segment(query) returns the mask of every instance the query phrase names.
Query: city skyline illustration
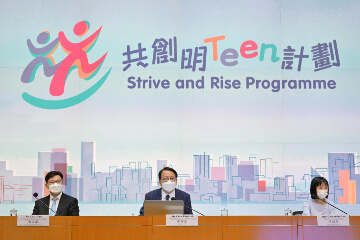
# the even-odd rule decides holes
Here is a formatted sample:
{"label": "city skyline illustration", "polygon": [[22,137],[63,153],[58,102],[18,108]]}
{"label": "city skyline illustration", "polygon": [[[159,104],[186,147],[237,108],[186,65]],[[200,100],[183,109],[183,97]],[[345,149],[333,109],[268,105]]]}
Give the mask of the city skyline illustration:
{"label": "city skyline illustration", "polygon": [[[329,180],[329,200],[338,203],[356,204],[360,196],[360,176],[357,172],[357,156],[355,152],[329,152],[327,168],[320,168],[310,167],[310,174],[304,173],[301,179],[296,179],[294,175],[285,173],[281,176],[274,175],[278,162],[270,158],[257,159],[251,156],[245,161],[240,161],[239,156],[225,155],[219,158],[219,166],[214,166],[214,160],[211,154],[192,155],[193,172],[178,172],[178,188],[187,192],[191,195],[192,201],[204,203],[229,202],[258,202],[279,203],[287,201],[292,202],[301,202],[309,198],[310,181],[317,176],[323,176]],[[48,172],[53,170],[62,172],[64,176],[63,183],[63,192],[77,198],[80,202],[93,203],[119,203],[142,202],[146,193],[159,187],[157,173],[165,166],[173,167],[168,160],[157,160],[155,164],[151,164],[147,161],[130,162],[119,167],[110,165],[107,172],[100,172],[96,170],[96,141],[81,142],[81,159],[80,174],[73,173],[73,167],[69,161],[69,152],[64,148],[54,148],[50,151],[42,151],[38,152],[37,176],[15,176],[15,170],[9,170],[8,161],[0,161],[0,204],[7,203],[29,202],[37,200],[31,195],[35,192],[44,197],[50,193],[44,186],[44,177]],[[304,188],[299,188],[299,182],[303,183]]]}

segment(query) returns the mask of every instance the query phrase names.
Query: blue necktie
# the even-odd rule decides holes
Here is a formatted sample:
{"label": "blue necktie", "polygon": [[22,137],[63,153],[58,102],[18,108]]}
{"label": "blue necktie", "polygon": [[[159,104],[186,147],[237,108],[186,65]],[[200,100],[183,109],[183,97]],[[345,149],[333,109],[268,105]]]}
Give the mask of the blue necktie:
{"label": "blue necktie", "polygon": [[49,215],[51,216],[55,216],[56,210],[56,202],[58,198],[54,197],[53,199],[52,197],[53,203],[51,208],[53,211],[50,210]]}
{"label": "blue necktie", "polygon": [[170,197],[169,195],[166,195],[166,200],[169,201]]}

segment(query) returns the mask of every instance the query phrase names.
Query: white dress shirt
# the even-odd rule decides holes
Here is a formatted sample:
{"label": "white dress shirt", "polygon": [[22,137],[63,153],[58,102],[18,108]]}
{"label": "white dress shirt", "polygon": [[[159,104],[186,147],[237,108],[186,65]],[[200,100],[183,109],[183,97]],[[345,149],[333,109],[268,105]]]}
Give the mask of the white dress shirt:
{"label": "white dress shirt", "polygon": [[175,199],[175,189],[169,194],[165,193],[165,192],[162,188],[162,200],[165,201],[166,201],[166,196],[169,195],[170,196],[169,201],[171,201],[171,198],[174,197]]}
{"label": "white dress shirt", "polygon": [[[60,201],[61,195],[62,197],[62,192],[60,192],[60,193],[57,197],[56,204],[56,208],[55,212],[56,212]],[[51,209],[52,208],[53,200],[54,195],[53,197],[51,191],[50,194],[50,200],[49,205],[50,209]],[[52,210],[49,210],[49,212],[50,211]]]}

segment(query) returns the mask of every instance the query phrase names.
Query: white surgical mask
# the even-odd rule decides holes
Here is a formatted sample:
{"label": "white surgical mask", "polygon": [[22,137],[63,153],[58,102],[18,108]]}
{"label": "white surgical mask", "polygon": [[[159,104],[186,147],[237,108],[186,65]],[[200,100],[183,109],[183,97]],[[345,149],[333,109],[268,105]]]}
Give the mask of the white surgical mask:
{"label": "white surgical mask", "polygon": [[317,196],[321,199],[325,199],[326,198],[328,194],[328,190],[317,190]]}
{"label": "white surgical mask", "polygon": [[176,182],[173,182],[169,180],[169,181],[162,183],[162,187],[164,191],[165,189],[165,191],[170,193],[171,192],[175,189],[176,185]]}
{"label": "white surgical mask", "polygon": [[51,193],[58,194],[62,191],[62,186],[64,185],[56,183],[55,183],[50,185],[49,186],[49,190]]}

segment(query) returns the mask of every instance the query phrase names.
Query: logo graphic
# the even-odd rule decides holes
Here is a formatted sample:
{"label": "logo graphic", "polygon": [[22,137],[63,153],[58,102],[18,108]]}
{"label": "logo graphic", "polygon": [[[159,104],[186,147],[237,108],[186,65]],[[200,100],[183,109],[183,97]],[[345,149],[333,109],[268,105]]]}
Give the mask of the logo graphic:
{"label": "logo graphic", "polygon": [[[45,77],[52,77],[49,90],[50,94],[55,97],[60,96],[64,93],[66,80],[72,70],[78,67],[78,74],[81,79],[88,80],[92,79],[100,69],[105,59],[108,52],[95,62],[90,64],[88,60],[87,54],[94,46],[99,36],[102,26],[95,33],[78,43],[69,42],[63,31],[59,32],[56,39],[49,43],[50,37],[50,32],[46,31],[40,33],[37,38],[37,43],[45,46],[38,48],[33,45],[29,38],[26,42],[31,53],[35,58],[26,67],[21,77],[22,83],[30,83],[34,80],[37,69],[42,65]],[[73,106],[85,100],[94,94],[100,88],[107,78],[111,70],[111,67],[92,87],[77,95],[66,99],[56,100],[48,100],[37,98],[25,92],[21,95],[27,103],[40,108],[49,109],[61,109]],[[74,27],[73,31],[76,36],[81,37],[87,33],[90,27],[89,21],[79,21]],[[57,50],[59,44],[67,55],[62,61],[56,63],[52,55]]]}

